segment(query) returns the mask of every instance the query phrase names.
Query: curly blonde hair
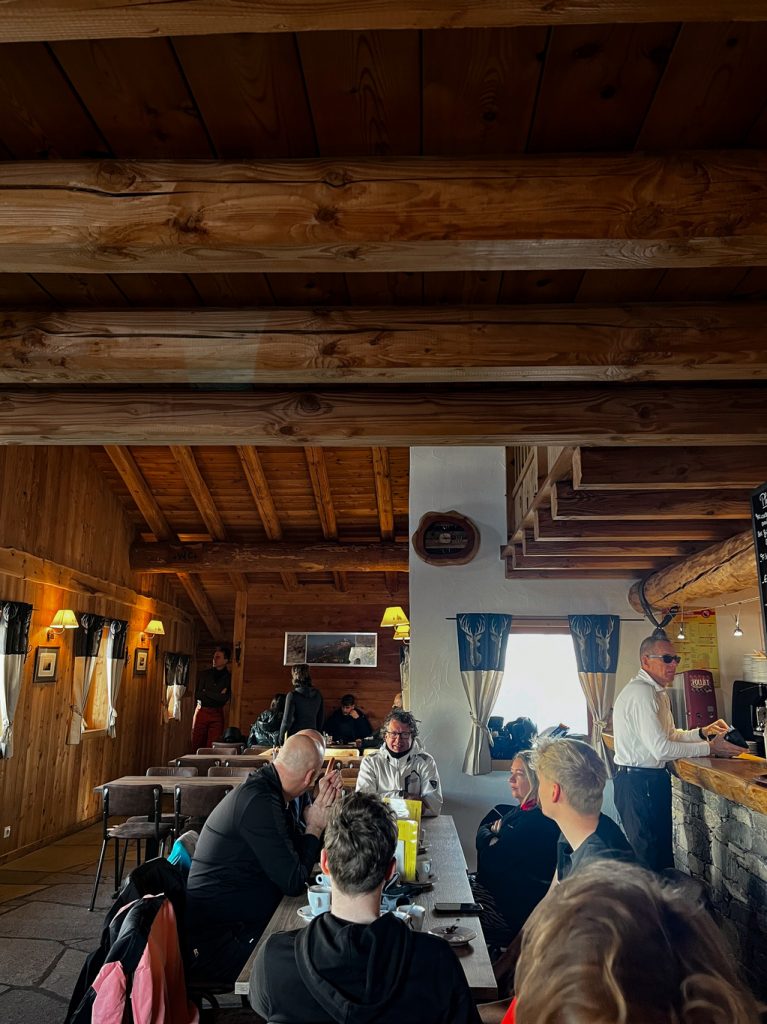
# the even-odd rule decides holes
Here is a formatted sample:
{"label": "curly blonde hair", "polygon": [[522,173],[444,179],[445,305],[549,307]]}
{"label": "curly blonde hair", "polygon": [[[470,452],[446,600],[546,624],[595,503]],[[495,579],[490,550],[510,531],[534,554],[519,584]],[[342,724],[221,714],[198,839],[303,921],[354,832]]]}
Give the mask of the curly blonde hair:
{"label": "curly blonde hair", "polygon": [[563,883],[535,909],[525,927],[515,979],[517,997],[516,1024],[753,1024],[758,1021],[760,1008],[741,980],[722,936],[703,906],[640,867],[604,862],[586,866]]}

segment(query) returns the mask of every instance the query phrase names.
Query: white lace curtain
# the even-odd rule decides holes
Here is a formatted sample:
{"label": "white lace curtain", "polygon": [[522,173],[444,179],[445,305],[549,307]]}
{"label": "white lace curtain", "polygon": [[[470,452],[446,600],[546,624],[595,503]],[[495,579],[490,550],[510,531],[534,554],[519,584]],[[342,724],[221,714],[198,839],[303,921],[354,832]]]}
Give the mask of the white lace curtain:
{"label": "white lace curtain", "polygon": [[6,601],[0,603],[0,757],[9,758],[13,756],[13,722],[21,687],[23,666],[27,651],[29,631],[32,614],[32,605],[22,602]]}

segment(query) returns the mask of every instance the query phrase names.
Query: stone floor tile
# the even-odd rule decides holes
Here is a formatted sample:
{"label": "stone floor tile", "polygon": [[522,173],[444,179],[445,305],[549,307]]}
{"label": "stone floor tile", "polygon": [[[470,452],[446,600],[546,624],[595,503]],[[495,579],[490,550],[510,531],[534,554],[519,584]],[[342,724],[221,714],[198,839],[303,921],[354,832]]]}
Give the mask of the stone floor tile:
{"label": "stone floor tile", "polygon": [[5,1024],[30,1024],[30,1022],[53,1022],[62,1020],[66,1011],[66,1001],[53,995],[30,989],[11,989],[0,996],[0,1019]]}
{"label": "stone floor tile", "polygon": [[[49,886],[37,892],[34,898],[36,902],[50,902],[82,907],[89,905],[92,891],[92,884],[83,884],[82,878],[78,877],[78,884],[67,883]],[[104,909],[112,904],[111,894],[112,890],[110,885],[99,885],[95,906]]]}
{"label": "stone floor tile", "polygon": [[[15,938],[0,938],[0,983],[16,986],[34,986],[48,972],[62,952],[62,946],[57,942],[31,938],[23,939]],[[5,1019],[0,1012],[0,1019]]]}
{"label": "stone floor tile", "polygon": [[69,1001],[86,957],[86,953],[79,951],[67,949],[47,976],[40,984],[41,988],[55,993]]}
{"label": "stone floor tile", "polygon": [[103,914],[88,912],[87,907],[78,907],[53,903],[36,902],[32,899],[25,905],[0,916],[0,936],[23,938],[28,937],[38,937],[60,941],[93,938],[96,943],[101,929]]}
{"label": "stone floor tile", "polygon": [[[31,871],[17,870],[14,868],[0,868],[0,884],[32,884],[45,881],[46,871]],[[11,862],[15,864],[19,862]]]}
{"label": "stone floor tile", "polygon": [[0,903],[6,903],[12,900],[16,900],[23,896],[42,891],[43,887],[32,885],[6,884],[0,881]]}
{"label": "stone floor tile", "polygon": [[55,844],[35,851],[12,862],[14,871],[41,871],[48,873],[56,871],[67,870],[74,867],[79,868],[95,860],[92,847],[85,845],[60,846]]}

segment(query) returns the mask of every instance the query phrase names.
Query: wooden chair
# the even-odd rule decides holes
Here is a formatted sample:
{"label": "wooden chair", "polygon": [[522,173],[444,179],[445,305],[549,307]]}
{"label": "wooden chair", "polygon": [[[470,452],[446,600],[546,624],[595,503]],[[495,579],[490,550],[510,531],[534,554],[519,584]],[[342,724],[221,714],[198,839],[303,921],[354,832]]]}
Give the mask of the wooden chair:
{"label": "wooden chair", "polygon": [[244,743],[229,743],[222,741],[212,741],[211,745],[214,751],[220,749],[228,753],[242,753],[244,747]]}
{"label": "wooden chair", "polygon": [[147,769],[145,773],[147,777],[158,776],[171,776],[194,777],[199,775],[198,768],[190,765],[178,765],[176,766],[154,766]]}
{"label": "wooden chair", "polygon": [[255,746],[245,747],[242,752],[244,756],[251,755],[255,755],[266,752],[272,749],[272,747],[265,745],[253,745]]}
{"label": "wooden chair", "polygon": [[[115,860],[115,893],[119,890],[129,843],[135,840],[137,848],[137,867],[141,862],[141,841],[154,841],[158,851],[172,831],[172,823],[161,822],[162,785],[148,783],[144,785],[135,785],[116,784],[104,786],[102,790],[103,806],[103,838],[89,911],[93,910],[108,843],[114,840]],[[110,827],[109,818],[116,816],[134,818]],[[119,849],[121,839],[125,843],[120,860]]]}
{"label": "wooden chair", "polygon": [[223,784],[219,786],[211,786],[203,788],[198,786],[180,783],[175,787],[174,798],[174,810],[175,814],[174,835],[181,835],[181,830],[199,823],[201,825],[218,803],[233,789],[232,785]]}
{"label": "wooden chair", "polygon": [[211,761],[210,757],[197,757],[193,755],[186,755],[176,760],[176,767],[196,767],[199,775],[206,775],[208,770],[212,766],[219,766],[221,763],[221,759],[217,758]]}
{"label": "wooden chair", "polygon": [[256,769],[252,769],[248,767],[231,767],[215,766],[208,769],[208,777],[246,777],[252,773]]}
{"label": "wooden chair", "polygon": [[200,748],[198,748],[196,752],[197,755],[213,754],[222,756],[226,754],[235,755],[239,753],[239,745],[224,744],[220,744],[222,745]]}

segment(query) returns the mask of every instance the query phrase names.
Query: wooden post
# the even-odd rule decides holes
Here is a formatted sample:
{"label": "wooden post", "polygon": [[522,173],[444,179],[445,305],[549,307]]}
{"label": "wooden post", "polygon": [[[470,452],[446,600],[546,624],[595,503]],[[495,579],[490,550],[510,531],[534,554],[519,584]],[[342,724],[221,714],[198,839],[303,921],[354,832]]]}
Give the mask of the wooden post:
{"label": "wooden post", "polygon": [[[231,664],[232,686],[232,693],[230,707],[229,724],[238,726],[242,729],[242,725],[240,721],[241,714],[245,659],[248,597],[247,591],[238,590],[235,595],[235,605],[232,644],[232,660]],[[239,646],[239,660],[237,656]],[[247,732],[247,728],[242,731]]]}

